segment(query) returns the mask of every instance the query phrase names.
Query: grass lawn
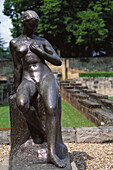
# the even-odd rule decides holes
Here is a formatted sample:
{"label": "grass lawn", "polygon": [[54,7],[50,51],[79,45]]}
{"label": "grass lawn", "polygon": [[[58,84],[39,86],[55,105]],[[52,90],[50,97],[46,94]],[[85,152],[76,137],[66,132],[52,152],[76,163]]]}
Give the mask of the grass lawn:
{"label": "grass lawn", "polygon": [[108,97],[108,99],[113,100],[113,97]]}
{"label": "grass lawn", "polygon": [[72,106],[63,100],[62,101],[62,119],[61,123],[62,127],[79,127],[92,126],[90,127],[95,126],[92,122],[88,121],[88,119],[87,119],[78,111]]}
{"label": "grass lawn", "polygon": [[[95,126],[94,124],[90,122],[73,107],[69,104],[66,102],[62,100],[62,118],[61,123],[62,127],[76,127],[91,126]],[[7,104],[0,106],[0,130],[4,129],[4,128],[6,129],[10,127],[10,120],[9,111],[9,107],[8,102]]]}
{"label": "grass lawn", "polygon": [[9,107],[8,103],[5,104],[0,106],[0,129],[5,128],[9,128],[10,126],[10,120]]}

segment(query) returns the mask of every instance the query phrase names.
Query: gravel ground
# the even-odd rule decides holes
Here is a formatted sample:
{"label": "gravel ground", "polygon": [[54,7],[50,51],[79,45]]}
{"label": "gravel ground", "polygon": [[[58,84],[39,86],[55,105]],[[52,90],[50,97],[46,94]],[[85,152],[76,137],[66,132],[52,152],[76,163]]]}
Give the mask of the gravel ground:
{"label": "gravel ground", "polygon": [[74,160],[78,169],[79,170],[109,170],[113,170],[113,143],[109,143],[99,144],[84,143],[80,144],[74,143],[72,144],[68,143],[66,144],[68,148],[68,149],[72,154],[74,156]]}
{"label": "gravel ground", "polygon": [[[79,143],[81,144],[73,143],[66,143],[67,146],[69,151],[71,152],[74,157],[74,160],[78,169],[79,170],[113,170],[113,143],[96,144],[86,143]],[[8,154],[10,150],[10,146],[8,145],[0,145],[0,161],[1,163],[4,158],[4,156],[8,155]]]}
{"label": "gravel ground", "polygon": [[0,164],[2,162],[5,156],[9,154],[10,149],[10,145],[0,145]]}

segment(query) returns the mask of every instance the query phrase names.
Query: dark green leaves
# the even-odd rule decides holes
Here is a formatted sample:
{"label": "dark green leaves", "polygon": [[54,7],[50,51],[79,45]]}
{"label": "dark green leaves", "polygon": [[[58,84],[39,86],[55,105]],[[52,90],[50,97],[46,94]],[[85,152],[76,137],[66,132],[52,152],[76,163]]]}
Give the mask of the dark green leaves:
{"label": "dark green leaves", "polygon": [[[40,22],[39,27],[37,31],[40,37],[44,37],[50,41],[53,44],[61,51],[61,55],[67,57],[71,56],[75,56],[79,57],[80,55],[85,56],[83,55],[91,56],[93,53],[93,51],[101,51],[101,48],[108,52],[112,48],[113,36],[113,0],[84,0],[86,1],[80,0],[75,1],[71,0],[70,1],[66,0],[39,0],[41,1],[35,0],[5,0],[4,5],[4,13],[12,19],[13,28],[11,31],[14,38],[20,35],[22,31],[21,22],[21,14],[25,11],[29,9],[36,11],[40,17]],[[90,52],[85,51],[86,46]]]}

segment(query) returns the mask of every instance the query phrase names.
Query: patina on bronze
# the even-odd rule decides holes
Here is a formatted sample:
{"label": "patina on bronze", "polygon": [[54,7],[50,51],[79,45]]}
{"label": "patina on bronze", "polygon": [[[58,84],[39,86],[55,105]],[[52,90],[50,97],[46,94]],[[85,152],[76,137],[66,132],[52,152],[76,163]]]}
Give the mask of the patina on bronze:
{"label": "patina on bronze", "polygon": [[[54,50],[51,45],[46,39],[38,37],[34,34],[36,31],[40,20],[38,15],[34,11],[28,10],[22,15],[23,33],[18,37],[10,41],[10,45],[11,53],[13,58],[14,64],[14,91],[16,94],[16,104],[19,109],[23,114],[26,119],[33,141],[37,144],[41,144],[46,141],[48,145],[48,162],[53,164],[58,167],[62,168],[67,166],[67,169],[72,169],[68,161],[61,160],[57,153],[63,149],[67,150],[66,146],[62,143],[61,128],[61,105],[58,85],[54,76],[52,72],[46,63],[45,60],[55,65],[59,66],[62,64],[61,60]],[[42,99],[46,113],[46,119],[45,128],[38,114],[37,100],[40,96]],[[68,158],[68,150],[66,155]],[[68,167],[67,165],[68,162]]]}

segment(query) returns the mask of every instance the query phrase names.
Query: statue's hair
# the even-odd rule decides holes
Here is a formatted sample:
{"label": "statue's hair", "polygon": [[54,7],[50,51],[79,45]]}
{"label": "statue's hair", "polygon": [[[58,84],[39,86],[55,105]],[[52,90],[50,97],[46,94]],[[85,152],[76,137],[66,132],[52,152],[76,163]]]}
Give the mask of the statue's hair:
{"label": "statue's hair", "polygon": [[32,19],[36,19],[36,20],[40,21],[40,19],[38,15],[35,11],[31,10],[28,10],[24,12],[22,16],[21,21],[23,23]]}

